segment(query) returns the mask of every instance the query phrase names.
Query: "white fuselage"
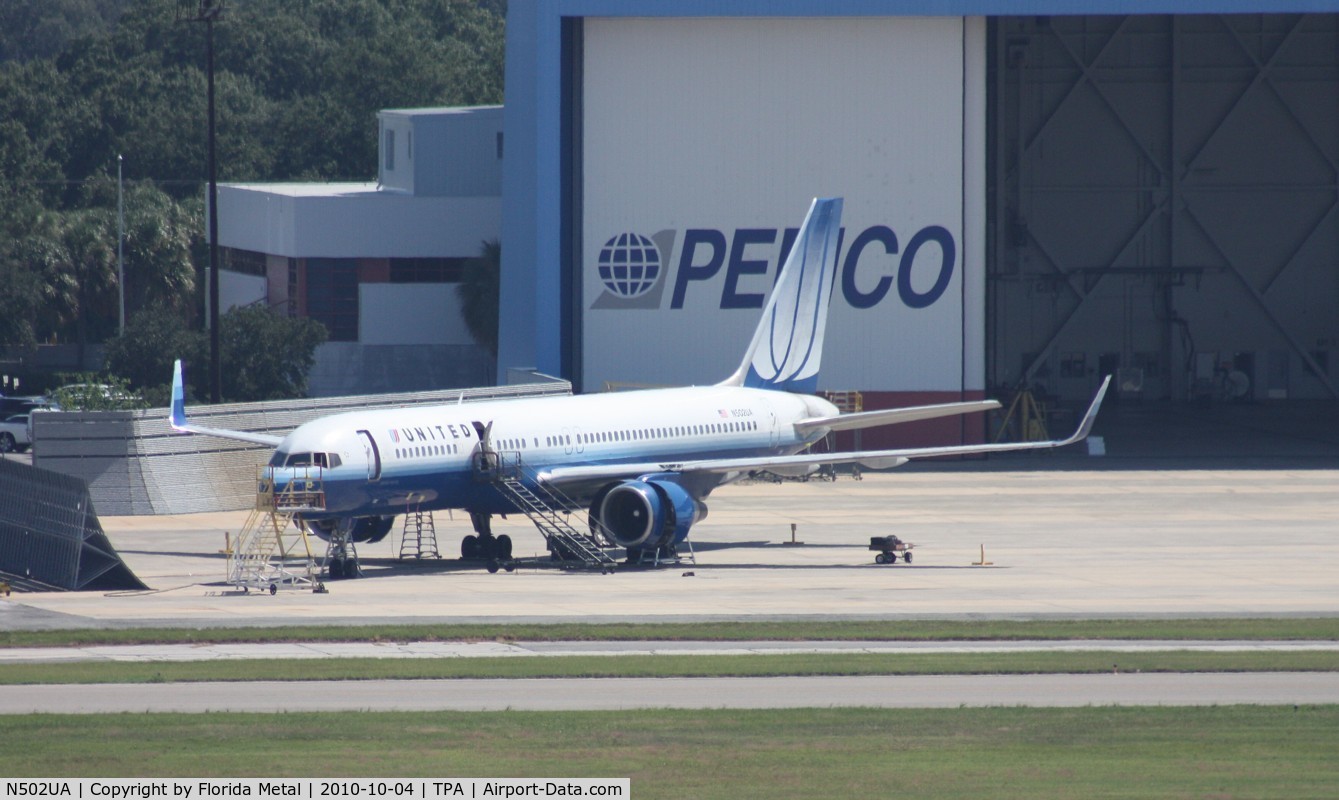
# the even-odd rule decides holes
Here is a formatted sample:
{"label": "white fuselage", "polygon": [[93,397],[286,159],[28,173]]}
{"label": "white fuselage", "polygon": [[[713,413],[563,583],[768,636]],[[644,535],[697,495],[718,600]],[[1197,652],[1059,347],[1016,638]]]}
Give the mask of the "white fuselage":
{"label": "white fuselage", "polygon": [[[625,464],[675,464],[697,460],[795,453],[822,435],[820,431],[798,436],[792,423],[802,418],[835,413],[835,407],[820,398],[761,389],[717,386],[492,401],[352,412],[321,418],[298,427],[281,442],[272,460],[278,484],[283,484],[287,466],[321,464],[328,516],[364,516],[403,513],[409,506],[424,510],[455,508],[504,513],[515,510],[503,497],[475,479],[475,456],[480,450],[480,432],[488,427],[490,450],[519,463],[524,481],[556,468]],[[707,490],[735,476],[716,476]]]}

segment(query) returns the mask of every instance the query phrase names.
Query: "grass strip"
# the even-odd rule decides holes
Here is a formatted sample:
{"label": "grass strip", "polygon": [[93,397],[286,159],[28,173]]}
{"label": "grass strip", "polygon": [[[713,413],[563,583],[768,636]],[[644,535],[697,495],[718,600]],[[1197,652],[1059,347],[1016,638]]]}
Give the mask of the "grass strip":
{"label": "grass strip", "polygon": [[1135,639],[1166,640],[1339,640],[1339,617],[1291,618],[1264,618],[1057,620],[853,620],[704,622],[670,623],[549,624],[302,626],[218,628],[183,628],[107,629],[0,632],[0,646],[69,646],[101,644],[375,641],[670,641],[682,640],[735,641],[768,640],[801,641],[869,640],[873,641]]}
{"label": "grass strip", "polygon": [[409,659],[397,658],[293,659],[139,663],[101,662],[10,664],[0,668],[0,684],[127,683],[276,680],[281,681],[391,679],[601,677],[687,677],[841,675],[1013,674],[1132,672],[1234,672],[1339,671],[1339,652],[1246,652],[1212,653],[1181,650],[1132,653],[1103,652],[944,654],[869,654],[652,655]]}
{"label": "grass strip", "polygon": [[0,773],[12,777],[444,777],[630,777],[632,794],[640,800],[689,797],[711,799],[874,797],[984,798],[1057,797],[1332,797],[1339,780],[1339,706],[1228,707],[974,708],[944,710],[828,709],[578,712],[440,712],[329,714],[206,714],[40,715],[0,718]]}

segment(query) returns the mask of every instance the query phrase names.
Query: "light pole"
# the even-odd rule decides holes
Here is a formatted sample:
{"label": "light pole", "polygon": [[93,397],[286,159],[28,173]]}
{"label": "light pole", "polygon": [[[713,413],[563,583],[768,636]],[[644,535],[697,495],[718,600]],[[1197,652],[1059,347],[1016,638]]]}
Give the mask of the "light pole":
{"label": "light pole", "polygon": [[210,333],[210,378],[211,404],[221,403],[221,379],[219,321],[219,274],[217,200],[215,98],[214,61],[214,23],[223,12],[223,0],[200,0],[196,20],[206,22],[206,48],[208,139],[209,274],[207,283],[208,325]]}
{"label": "light pole", "polygon": [[123,156],[118,154],[117,159],[118,181],[118,281],[119,299],[118,334],[123,336],[125,332],[125,287],[124,254],[123,248],[124,240],[123,187],[122,168]]}

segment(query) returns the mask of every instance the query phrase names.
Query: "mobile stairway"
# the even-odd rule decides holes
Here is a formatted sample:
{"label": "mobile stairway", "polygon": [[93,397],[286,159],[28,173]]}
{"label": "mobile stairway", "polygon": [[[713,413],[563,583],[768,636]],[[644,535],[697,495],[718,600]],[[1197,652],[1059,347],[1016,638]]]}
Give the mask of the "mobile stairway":
{"label": "mobile stairway", "polygon": [[555,560],[580,568],[612,572],[617,564],[607,551],[608,546],[593,534],[581,531],[568,520],[572,515],[589,520],[586,509],[562,493],[534,479],[532,488],[522,480],[522,464],[519,451],[476,453],[476,470],[493,483],[501,493],[521,510],[545,538],[549,550]]}
{"label": "mobile stairway", "polygon": [[279,589],[309,588],[319,592],[325,589],[317,579],[315,562],[305,528],[293,521],[295,514],[324,507],[324,496],[319,466],[312,468],[312,472],[290,483],[285,490],[276,492],[272,468],[267,466],[260,469],[256,504],[234,543],[230,543],[227,552],[227,583],[247,593],[254,589],[276,594]]}

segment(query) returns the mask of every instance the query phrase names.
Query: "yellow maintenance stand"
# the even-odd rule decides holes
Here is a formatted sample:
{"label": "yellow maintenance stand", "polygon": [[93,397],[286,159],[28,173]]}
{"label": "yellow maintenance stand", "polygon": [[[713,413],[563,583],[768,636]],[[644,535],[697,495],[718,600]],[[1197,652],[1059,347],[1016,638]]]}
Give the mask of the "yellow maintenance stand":
{"label": "yellow maintenance stand", "polygon": [[1045,441],[1050,439],[1047,427],[1047,409],[1045,404],[1037,400],[1029,388],[1024,388],[1016,393],[1007,410],[995,438],[996,443],[1001,441],[1013,422],[1017,423],[1017,441]]}
{"label": "yellow maintenance stand", "polygon": [[317,569],[305,527],[293,517],[299,513],[324,509],[322,468],[315,466],[289,483],[286,489],[276,492],[272,466],[260,467],[256,504],[239,534],[236,542],[228,551],[228,583],[246,592],[256,589],[274,594],[280,589],[309,588],[318,592],[324,592],[324,586],[317,579]]}

